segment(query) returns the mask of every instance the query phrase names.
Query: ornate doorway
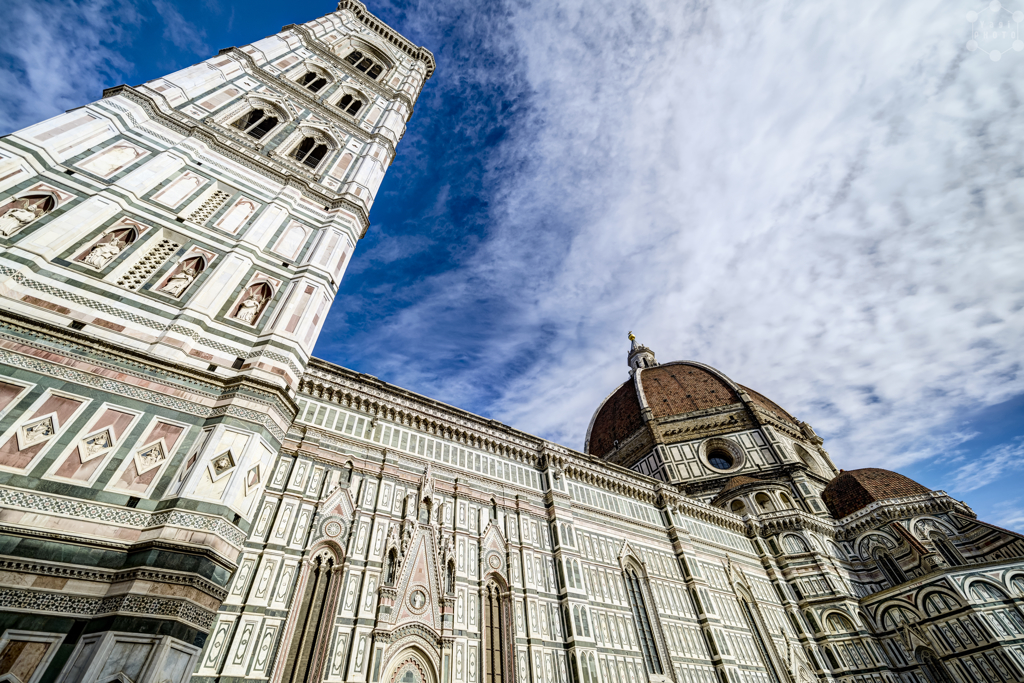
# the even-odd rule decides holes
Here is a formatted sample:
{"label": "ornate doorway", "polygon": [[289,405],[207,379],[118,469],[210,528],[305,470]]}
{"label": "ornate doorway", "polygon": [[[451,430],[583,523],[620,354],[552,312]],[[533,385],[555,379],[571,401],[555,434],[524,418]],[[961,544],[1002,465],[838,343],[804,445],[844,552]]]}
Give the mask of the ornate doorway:
{"label": "ornate doorway", "polygon": [[397,663],[389,667],[389,673],[383,678],[383,683],[437,683],[437,676],[433,666],[426,657],[422,656],[416,649],[410,648],[400,653],[392,660]]}

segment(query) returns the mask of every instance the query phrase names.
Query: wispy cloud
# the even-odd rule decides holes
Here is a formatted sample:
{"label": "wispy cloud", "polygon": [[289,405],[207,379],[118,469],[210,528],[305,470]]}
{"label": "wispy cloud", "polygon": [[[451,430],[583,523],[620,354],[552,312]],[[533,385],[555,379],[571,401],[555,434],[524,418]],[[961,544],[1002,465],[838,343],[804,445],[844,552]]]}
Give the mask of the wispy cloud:
{"label": "wispy cloud", "polygon": [[[322,345],[318,353],[580,448],[594,407],[625,377],[625,331],[632,329],[665,360],[696,358],[765,393],[817,428],[843,467],[882,463],[895,468],[949,451],[970,437],[959,425],[964,412],[1023,393],[1024,243],[1018,234],[1022,213],[1024,58],[1013,51],[998,63],[964,49],[968,29],[961,4],[867,2],[844,6],[780,2],[692,3],[554,0],[511,5],[487,26],[443,24],[444,34],[428,22],[471,12],[460,3],[426,4],[399,13],[439,55],[435,97],[424,95],[411,129],[429,125],[455,97],[473,95],[483,108],[512,91],[522,111],[492,147],[479,148],[483,176],[474,176],[487,224],[473,248],[448,261],[449,269],[407,281],[406,302]],[[445,119],[481,140],[494,131],[493,118],[475,117]],[[398,153],[429,154],[415,141],[405,140]]]}
{"label": "wispy cloud", "polygon": [[1018,437],[1012,441],[989,449],[967,464],[960,467],[949,475],[952,482],[952,490],[959,494],[970,492],[995,482],[1007,475],[1024,469],[1024,437]]}
{"label": "wispy cloud", "polygon": [[[180,49],[204,57],[208,56],[209,50],[206,44],[206,34],[202,29],[185,19],[175,6],[166,0],[153,0],[153,4],[164,23],[164,29],[163,36],[173,44]],[[215,2],[208,5],[212,11],[219,11],[219,6]]]}
{"label": "wispy cloud", "polygon": [[0,89],[4,94],[0,101],[0,131],[10,131],[52,116],[61,111],[96,99],[103,88],[123,82],[133,67],[117,50],[140,24],[140,16],[131,0],[71,0],[67,2],[36,1],[32,2],[12,2],[4,4],[6,26],[11,27],[0,46]]}

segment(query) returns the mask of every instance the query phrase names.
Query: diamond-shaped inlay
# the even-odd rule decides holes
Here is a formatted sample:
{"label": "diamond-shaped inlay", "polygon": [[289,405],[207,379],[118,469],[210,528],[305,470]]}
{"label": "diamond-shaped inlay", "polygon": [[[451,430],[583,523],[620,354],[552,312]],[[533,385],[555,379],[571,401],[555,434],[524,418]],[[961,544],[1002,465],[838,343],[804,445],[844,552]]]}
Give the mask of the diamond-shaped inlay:
{"label": "diamond-shaped inlay", "polygon": [[94,458],[102,455],[109,451],[114,442],[112,435],[109,430],[104,430],[99,432],[89,435],[82,439],[79,445],[79,457],[82,462],[86,462]]}
{"label": "diamond-shaped inlay", "polygon": [[47,417],[28,423],[22,427],[20,443],[22,449],[26,448],[44,441],[55,434],[56,430],[53,417],[48,415]]}
{"label": "diamond-shaped inlay", "polygon": [[211,463],[215,476],[220,476],[235,466],[235,463],[231,454],[230,450],[216,457]]}
{"label": "diamond-shaped inlay", "polygon": [[246,496],[250,495],[255,488],[259,486],[261,478],[260,466],[256,465],[246,473],[245,482]]}
{"label": "diamond-shaped inlay", "polygon": [[147,446],[135,453],[135,460],[138,474],[142,474],[162,464],[166,458],[164,449],[161,443],[158,442]]}

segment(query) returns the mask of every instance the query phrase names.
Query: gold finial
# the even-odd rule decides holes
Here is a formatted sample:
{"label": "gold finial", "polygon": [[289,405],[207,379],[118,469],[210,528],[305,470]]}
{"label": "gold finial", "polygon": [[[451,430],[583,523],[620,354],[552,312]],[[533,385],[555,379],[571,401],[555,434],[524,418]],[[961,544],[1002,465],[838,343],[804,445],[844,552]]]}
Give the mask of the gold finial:
{"label": "gold finial", "polygon": [[628,339],[631,341],[635,341],[635,335],[634,335],[631,330],[628,334]]}

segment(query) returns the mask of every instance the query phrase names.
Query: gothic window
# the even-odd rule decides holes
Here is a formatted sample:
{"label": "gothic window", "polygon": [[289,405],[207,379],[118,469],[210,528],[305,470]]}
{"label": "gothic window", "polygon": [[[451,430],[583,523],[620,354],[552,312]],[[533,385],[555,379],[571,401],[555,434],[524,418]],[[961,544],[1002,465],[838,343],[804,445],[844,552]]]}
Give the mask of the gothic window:
{"label": "gothic window", "polygon": [[353,51],[346,56],[345,61],[361,72],[365,73],[370,78],[375,80],[379,77],[383,70],[383,66],[359,51]]}
{"label": "gothic window", "polygon": [[310,168],[315,169],[327,154],[328,148],[324,142],[319,142],[313,137],[305,137],[292,153],[292,157]]}
{"label": "gothic window", "polygon": [[754,612],[749,601],[746,597],[740,596],[740,602],[741,606],[751,632],[754,636],[754,644],[763,661],[766,669],[770,674],[774,683],[781,683],[781,680],[775,668],[775,665],[771,658],[768,643],[761,628],[761,623],[759,618]]}
{"label": "gothic window", "polygon": [[102,236],[87,249],[79,254],[76,261],[86,264],[98,270],[102,270],[138,238],[138,231],[132,227],[120,227]]}
{"label": "gothic window", "polygon": [[586,607],[581,608],[581,618],[583,630],[583,635],[588,638],[591,637],[590,627]]}
{"label": "gothic window", "polygon": [[491,581],[484,590],[484,613],[483,617],[484,639],[484,674],[483,683],[506,683],[506,664],[505,655],[507,647],[506,621],[507,617],[507,606],[497,583]]}
{"label": "gothic window", "polygon": [[876,564],[885,576],[890,585],[894,587],[907,581],[907,577],[899,565],[887,551],[878,551],[875,555]]}
{"label": "gothic window", "polygon": [[236,320],[251,325],[255,324],[266,307],[273,295],[273,291],[268,283],[257,283],[246,288],[234,309],[232,316]]}
{"label": "gothic window", "polygon": [[352,95],[352,94],[347,93],[338,101],[337,106],[350,115],[356,115],[363,106],[363,102],[359,98]]}
{"label": "gothic window", "polygon": [[962,566],[966,564],[963,558],[952,543],[951,544],[945,535],[939,532],[933,532],[930,537],[932,543],[938,552],[942,555],[948,566],[953,567],[958,566]]}
{"label": "gothic window", "polygon": [[915,655],[930,683],[953,683],[953,679],[949,675],[944,666],[940,660],[931,649],[922,647],[918,649]]}
{"label": "gothic window", "polygon": [[259,141],[278,124],[278,119],[265,111],[264,109],[258,108],[250,111],[235,122],[233,126]]}
{"label": "gothic window", "polygon": [[583,633],[580,617],[579,607],[574,605],[573,609],[574,625],[574,629],[575,635],[581,637]]}
{"label": "gothic window", "polygon": [[53,210],[55,203],[54,199],[48,195],[28,195],[11,201],[0,207],[0,236],[8,237],[28,224]]}
{"label": "gothic window", "polygon": [[327,79],[315,72],[309,71],[300,78],[299,84],[314,93],[319,92],[327,83]]}
{"label": "gothic window", "polygon": [[649,672],[655,674],[662,674],[662,668],[655,641],[646,603],[644,596],[640,579],[633,567],[629,567],[626,571],[625,576],[626,587],[643,652],[645,663]]}
{"label": "gothic window", "polygon": [[336,562],[327,552],[321,552],[309,564],[305,586],[297,615],[296,627],[288,652],[289,673],[288,683],[304,683],[310,680],[316,680],[317,654],[324,650],[323,639],[331,637],[330,626],[335,611],[334,606],[327,603],[336,600],[336,591],[331,591],[331,583],[336,580]]}

